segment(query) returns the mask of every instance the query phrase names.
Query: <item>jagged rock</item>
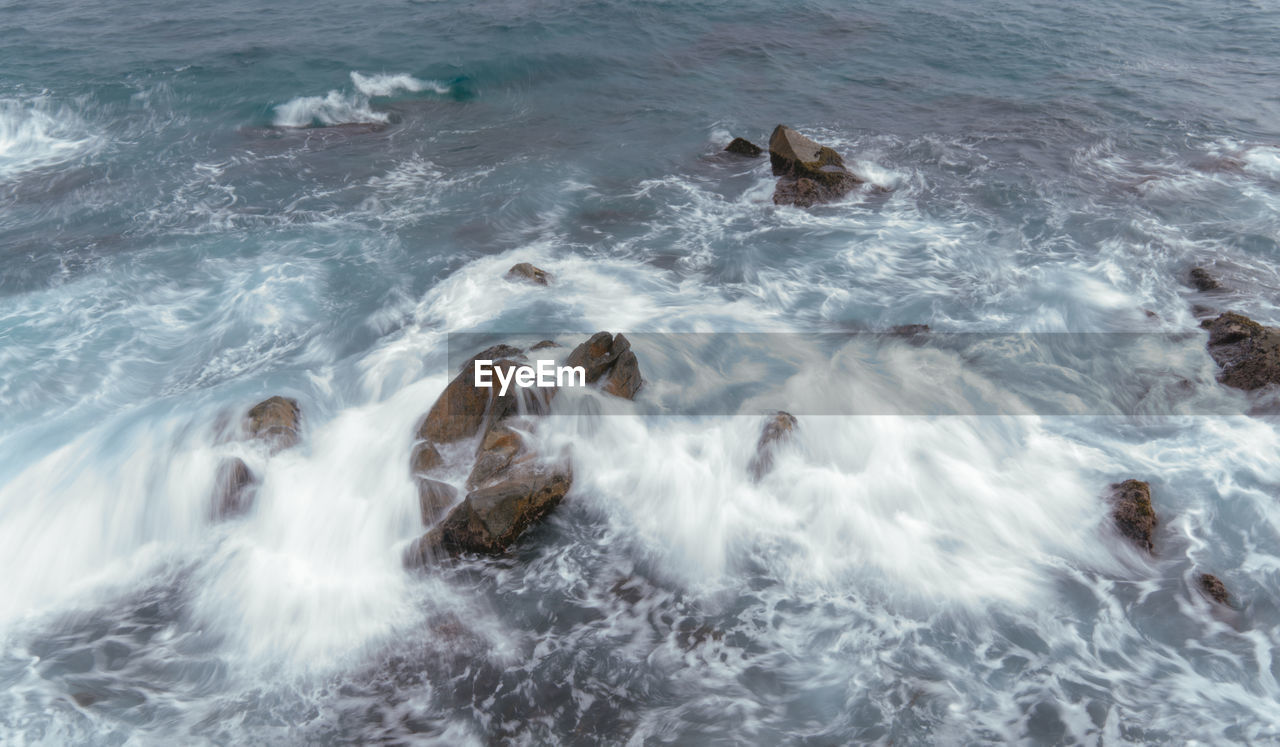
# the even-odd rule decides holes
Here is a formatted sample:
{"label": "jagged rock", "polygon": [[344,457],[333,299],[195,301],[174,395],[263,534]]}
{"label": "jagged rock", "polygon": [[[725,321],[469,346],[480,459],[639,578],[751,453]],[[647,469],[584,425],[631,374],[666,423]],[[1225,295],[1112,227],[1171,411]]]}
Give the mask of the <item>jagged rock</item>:
{"label": "jagged rock", "polygon": [[421,566],[442,555],[456,555],[461,553],[498,554],[510,547],[527,528],[547,515],[562,499],[571,486],[572,476],[567,467],[526,469],[498,484],[473,491],[435,528],[415,541],[406,552],[405,562],[411,566]]}
{"label": "jagged rock", "polygon": [[485,435],[477,451],[477,457],[466,484],[469,491],[490,484],[512,465],[518,456],[525,452],[524,441],[520,434],[508,426],[499,423],[494,425]]}
{"label": "jagged rock", "polygon": [[550,340],[543,340],[535,344],[529,349],[532,351],[540,350],[546,348],[561,347],[557,342]]}
{"label": "jagged rock", "polygon": [[1121,534],[1149,552],[1154,552],[1153,533],[1158,520],[1152,505],[1149,483],[1131,479],[1112,485],[1112,517]]}
{"label": "jagged rock", "polygon": [[753,480],[758,481],[772,469],[775,449],[778,443],[790,439],[798,424],[797,419],[792,415],[784,411],[778,411],[763,427],[756,448],[756,452],[747,466]]}
{"label": "jagged rock", "polygon": [[762,155],[763,149],[741,137],[735,137],[723,150],[735,154],[754,158]]}
{"label": "jagged rock", "polygon": [[549,285],[551,277],[547,272],[527,262],[522,262],[511,267],[508,271],[506,277],[513,280],[526,280],[544,286]]}
{"label": "jagged rock", "polygon": [[499,398],[497,386],[486,388],[475,386],[474,362],[478,360],[494,360],[494,370],[505,370],[525,364],[523,357],[518,349],[505,345],[499,345],[490,348],[468,360],[462,367],[460,373],[449,383],[420,426],[416,437],[434,444],[447,444],[471,437],[480,431],[490,413],[490,405],[499,399],[506,400],[495,407],[505,412],[515,400],[516,393],[511,391]]}
{"label": "jagged rock", "polygon": [[840,155],[830,148],[821,145],[784,125],[778,125],[771,136],[769,144],[771,166],[774,175],[780,177],[773,198],[775,204],[805,207],[840,198],[863,181],[847,170]]}
{"label": "jagged rock", "polygon": [[1220,283],[1210,272],[1203,268],[1196,267],[1189,270],[1189,278],[1191,285],[1200,291],[1205,292],[1219,289],[1222,287]]}
{"label": "jagged rock", "polygon": [[411,471],[416,474],[424,474],[430,472],[443,464],[443,458],[433,443],[423,442],[414,449],[411,464]]}
{"label": "jagged rock", "polygon": [[251,489],[254,482],[254,476],[244,461],[238,458],[223,459],[217,469],[212,504],[213,518],[218,519],[228,518],[242,513],[248,509],[252,501]]}
{"label": "jagged rock", "polygon": [[1238,313],[1226,312],[1214,319],[1202,321],[1201,326],[1210,332],[1208,347],[1209,353],[1222,370],[1217,379],[1224,385],[1243,390],[1255,390],[1270,384],[1280,383],[1280,330],[1262,325]]}
{"label": "jagged rock", "polygon": [[641,378],[637,359],[631,350],[629,340],[622,334],[614,336],[607,332],[599,332],[573,350],[565,361],[567,366],[583,366],[587,383],[595,383],[608,373],[603,389],[610,394],[631,399],[643,383]]}
{"label": "jagged rock", "polygon": [[268,442],[272,454],[295,445],[300,441],[299,425],[300,417],[300,409],[296,400],[278,396],[274,396],[250,408],[247,417],[247,430],[250,436]]}
{"label": "jagged rock", "polygon": [[426,478],[417,478],[417,484],[421,517],[424,525],[431,526],[442,518],[453,504],[457,495],[457,490],[452,486],[443,482]]}
{"label": "jagged rock", "polygon": [[1214,575],[1205,573],[1200,575],[1197,580],[1201,591],[1210,599],[1222,605],[1229,606],[1230,600],[1230,596],[1225,586],[1221,580]]}

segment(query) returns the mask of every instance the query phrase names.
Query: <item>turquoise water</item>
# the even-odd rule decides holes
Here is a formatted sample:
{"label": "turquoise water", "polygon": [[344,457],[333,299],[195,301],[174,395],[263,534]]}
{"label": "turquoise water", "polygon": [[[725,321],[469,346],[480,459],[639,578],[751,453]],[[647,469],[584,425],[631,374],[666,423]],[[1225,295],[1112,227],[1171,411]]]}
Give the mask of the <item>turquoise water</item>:
{"label": "turquoise water", "polygon": [[[319,743],[886,743],[1274,741],[1278,736],[1279,430],[1213,381],[1213,362],[1195,347],[1164,350],[1150,418],[817,416],[829,403],[868,396],[848,367],[794,380],[781,404],[811,414],[772,478],[755,486],[744,474],[770,393],[729,417],[643,418],[625,409],[586,432],[566,418],[550,436],[575,443],[575,488],[563,506],[509,558],[409,575],[398,551],[421,530],[407,464],[412,429],[444,386],[450,333],[546,332],[571,345],[591,331],[818,333],[926,322],[939,332],[1195,332],[1203,305],[1279,324],[1280,11],[1265,3],[1060,4],[838,3],[278,3],[267,9],[224,3],[10,3],[0,8],[0,532],[0,742],[22,744]],[[282,456],[244,455],[265,478],[254,512],[235,523],[209,525],[205,506],[217,461],[229,453],[210,430],[220,415],[280,392],[300,399],[306,417],[304,446]],[[733,135],[761,142],[782,121],[836,148],[876,189],[807,211],[773,206],[768,164],[719,154]],[[636,345],[647,382],[640,405],[680,412],[754,380],[746,369],[706,378],[709,392],[675,386],[694,350]],[[1139,557],[1108,532],[1100,496],[1110,481],[1150,479],[1161,521],[1156,558]],[[1193,587],[1198,572],[1219,574],[1238,600],[1234,611],[1212,611]],[[1014,414],[1058,392],[1030,378],[1000,404]],[[521,260],[556,274],[551,292],[502,279]],[[896,363],[903,375],[954,362],[914,348]],[[1204,295],[1185,283],[1191,266],[1210,267],[1227,289]],[[924,387],[880,394],[910,410]]]}

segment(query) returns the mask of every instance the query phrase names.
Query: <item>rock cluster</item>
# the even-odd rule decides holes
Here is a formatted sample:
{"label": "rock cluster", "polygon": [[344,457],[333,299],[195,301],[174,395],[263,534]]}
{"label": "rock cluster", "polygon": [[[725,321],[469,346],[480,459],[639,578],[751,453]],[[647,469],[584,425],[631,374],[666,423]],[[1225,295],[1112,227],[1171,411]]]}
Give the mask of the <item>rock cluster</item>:
{"label": "rock cluster", "polygon": [[780,177],[773,198],[774,204],[807,207],[841,198],[863,181],[845,167],[842,157],[833,149],[821,145],[784,125],[778,125],[772,134],[769,143],[770,162],[774,176]]}
{"label": "rock cluster", "polygon": [[[249,439],[263,443],[271,455],[299,444],[301,412],[296,399],[274,396],[249,408],[241,424],[241,432]],[[236,457],[224,459],[217,468],[211,511],[214,519],[224,519],[243,513],[250,508],[257,479],[243,459]]]}

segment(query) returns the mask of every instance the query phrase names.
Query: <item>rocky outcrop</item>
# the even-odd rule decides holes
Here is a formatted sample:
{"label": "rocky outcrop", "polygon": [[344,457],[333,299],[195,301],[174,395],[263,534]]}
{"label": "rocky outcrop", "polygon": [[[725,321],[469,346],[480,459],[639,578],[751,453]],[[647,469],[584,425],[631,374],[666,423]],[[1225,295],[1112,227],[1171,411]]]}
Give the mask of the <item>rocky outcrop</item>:
{"label": "rocky outcrop", "polygon": [[1256,390],[1268,385],[1280,383],[1280,330],[1262,325],[1238,313],[1226,312],[1214,319],[1202,321],[1201,326],[1209,330],[1208,352],[1221,369],[1218,379],[1224,385],[1243,390]]}
{"label": "rocky outcrop", "polygon": [[1189,270],[1188,278],[1191,286],[1202,292],[1206,292],[1214,290],[1221,289],[1221,283],[1206,269],[1200,267],[1196,267]]}
{"label": "rocky outcrop", "polygon": [[778,125],[771,136],[769,144],[770,158],[773,174],[780,177],[773,198],[775,204],[804,207],[839,199],[863,181],[845,167],[842,157],[832,149],[821,145],[784,125]]}
{"label": "rocky outcrop", "polygon": [[753,158],[760,157],[763,153],[763,149],[756,145],[740,137],[736,137],[723,149],[727,152]]}
{"label": "rocky outcrop", "polygon": [[543,270],[527,262],[522,262],[511,267],[506,274],[507,279],[514,280],[522,280],[545,286],[549,285],[551,280],[550,274]]}
{"label": "rocky outcrop", "polygon": [[1217,577],[1211,574],[1204,573],[1198,576],[1197,581],[1199,588],[1208,598],[1217,603],[1226,606],[1230,606],[1230,596],[1223,582]]}
{"label": "rocky outcrop", "polygon": [[567,467],[540,467],[519,470],[497,484],[473,491],[436,527],[413,543],[407,551],[406,562],[413,566],[419,566],[439,557],[464,553],[498,554],[504,551],[531,526],[543,518],[558,505],[571,486],[573,476]]}
{"label": "rocky outcrop", "polygon": [[1153,534],[1158,521],[1152,505],[1150,488],[1147,482],[1131,479],[1111,486],[1112,519],[1120,533],[1141,548],[1154,553]]}
{"label": "rocky outcrop", "polygon": [[794,416],[784,411],[779,411],[772,416],[762,428],[760,437],[757,442],[755,453],[748,465],[748,470],[753,480],[758,481],[766,475],[773,468],[774,453],[780,444],[792,438],[798,422]]}
{"label": "rocky outcrop", "polygon": [[607,332],[599,332],[573,350],[565,361],[567,366],[580,366],[584,367],[586,383],[590,384],[605,379],[602,388],[608,393],[631,400],[643,383],[636,357],[631,349],[629,340],[622,334],[615,336]]}
{"label": "rocky outcrop", "polygon": [[296,400],[278,396],[274,396],[259,403],[250,409],[247,416],[247,430],[251,438],[260,439],[267,443],[272,454],[296,445],[300,440],[300,409]]}

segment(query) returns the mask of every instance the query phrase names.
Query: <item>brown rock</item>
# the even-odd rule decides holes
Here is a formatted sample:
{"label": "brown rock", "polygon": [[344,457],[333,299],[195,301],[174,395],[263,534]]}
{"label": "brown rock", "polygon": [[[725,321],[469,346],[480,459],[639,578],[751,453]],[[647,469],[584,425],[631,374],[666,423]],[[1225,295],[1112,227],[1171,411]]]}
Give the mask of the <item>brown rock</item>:
{"label": "brown rock", "polygon": [[1200,291],[1205,292],[1219,289],[1222,287],[1219,281],[1208,271],[1203,268],[1197,267],[1190,270],[1189,274],[1189,278],[1191,285]]}
{"label": "brown rock", "polygon": [[506,278],[513,280],[524,280],[545,286],[550,284],[551,276],[547,272],[527,262],[522,262],[511,267],[508,271]]}
{"label": "brown rock", "polygon": [[523,439],[519,433],[506,425],[496,424],[486,434],[477,451],[477,458],[466,484],[467,489],[471,490],[491,484],[512,465],[518,456],[525,452]]}
{"label": "brown rock", "polygon": [[[520,352],[509,346],[496,346],[468,360],[458,375],[449,383],[424,420],[417,433],[419,439],[437,444],[446,444],[472,437],[480,431],[490,413],[491,403],[499,399],[495,373],[494,388],[475,387],[473,365],[476,360],[494,360],[493,368],[505,370],[523,365],[522,361],[509,358],[492,358],[488,356],[507,354],[511,351]],[[509,402],[515,402],[515,392],[509,390],[498,407],[504,412],[511,408]]]}
{"label": "brown rock", "polygon": [[414,449],[411,461],[411,471],[415,474],[425,474],[430,472],[443,464],[443,458],[436,447],[429,442],[423,442]]}
{"label": "brown rock", "polygon": [[1200,588],[1203,593],[1212,600],[1225,606],[1229,606],[1230,602],[1230,596],[1225,586],[1221,580],[1214,575],[1205,573],[1199,576],[1197,580]]}
{"label": "brown rock", "polygon": [[906,324],[904,325],[898,325],[891,327],[889,331],[892,335],[904,337],[913,337],[919,335],[930,333],[930,326],[927,324]]}
{"label": "brown rock", "polygon": [[840,155],[830,148],[821,145],[784,125],[778,125],[771,136],[769,146],[771,165],[774,175],[781,177],[774,194],[774,204],[789,204],[803,207],[840,198],[863,181],[847,170]]}
{"label": "brown rock", "polygon": [[545,517],[562,499],[571,485],[572,475],[567,468],[524,469],[520,474],[498,484],[471,492],[436,528],[416,540],[407,551],[405,560],[408,565],[421,566],[444,554],[455,555],[462,553],[499,554],[511,546],[528,527]]}
{"label": "brown rock", "polygon": [[1227,312],[1212,320],[1204,320],[1200,325],[1210,331],[1208,347],[1210,355],[1221,368],[1218,378],[1224,385],[1243,390],[1255,390],[1271,384],[1280,383],[1280,329],[1265,327],[1242,315],[1232,312]]}
{"label": "brown rock", "polygon": [[227,458],[220,463],[216,472],[215,485],[212,501],[212,514],[214,519],[224,519],[246,512],[252,502],[252,486],[254,482],[254,476],[244,461],[238,458]]}
{"label": "brown rock", "polygon": [[740,137],[735,137],[724,150],[735,154],[753,158],[761,156],[764,151],[760,147]]}
{"label": "brown rock", "polygon": [[641,378],[637,359],[631,350],[629,340],[622,334],[614,336],[607,332],[599,332],[573,350],[566,360],[566,365],[584,367],[586,383],[595,383],[608,373],[603,389],[608,393],[631,399],[643,383]]}
{"label": "brown rock", "polygon": [[1112,517],[1120,533],[1148,552],[1154,552],[1153,533],[1157,523],[1157,518],[1152,505],[1149,483],[1131,479],[1112,485]]}
{"label": "brown rock", "polygon": [[557,342],[550,340],[543,340],[535,344],[529,349],[532,351],[540,350],[546,348],[561,347]]}
{"label": "brown rock", "polygon": [[433,525],[442,518],[453,504],[457,495],[457,490],[452,486],[443,482],[426,478],[416,478],[419,497],[419,505],[423,524],[427,526]]}
{"label": "brown rock", "polygon": [[775,449],[779,443],[790,439],[798,425],[797,419],[792,415],[784,411],[779,411],[763,426],[760,437],[757,443],[756,453],[749,463],[748,470],[754,480],[758,481],[772,469]]}
{"label": "brown rock", "polygon": [[251,437],[261,439],[269,444],[271,454],[292,447],[300,441],[299,427],[300,409],[296,400],[278,396],[274,396],[259,403],[249,410],[247,418],[247,430]]}

